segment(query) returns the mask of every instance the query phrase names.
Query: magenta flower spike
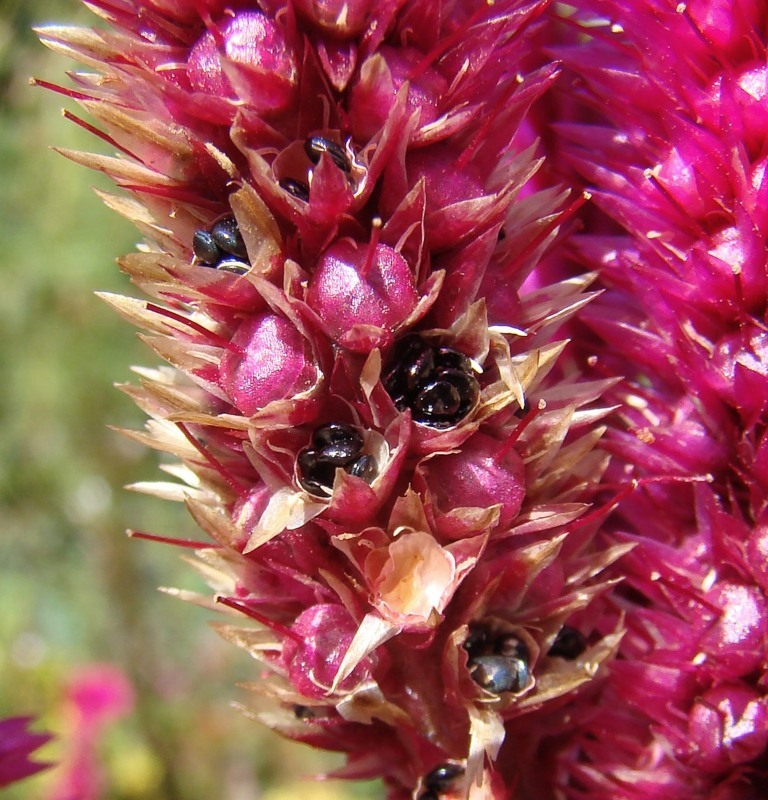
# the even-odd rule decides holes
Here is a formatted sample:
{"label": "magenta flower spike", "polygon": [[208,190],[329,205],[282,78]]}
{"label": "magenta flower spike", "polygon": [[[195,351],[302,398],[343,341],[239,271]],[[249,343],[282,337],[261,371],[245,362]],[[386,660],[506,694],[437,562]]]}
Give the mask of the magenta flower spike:
{"label": "magenta flower spike", "polygon": [[[543,770],[536,756],[561,753],[549,742],[587,735],[571,707],[594,696],[624,635],[624,619],[611,597],[622,575],[610,568],[635,545],[621,531],[606,536],[604,522],[616,499],[601,500],[608,455],[598,448],[618,374],[586,380],[567,358],[557,332],[593,299],[594,270],[549,285],[536,268],[554,255],[572,214],[584,203],[542,172],[530,112],[557,79],[558,68],[538,47],[552,24],[545,0],[348,2],[181,0],[87,0],[106,25],[95,30],[53,26],[39,29],[44,44],[90,67],[73,75],[74,88],[58,88],[95,119],[111,155],[65,151],[68,158],[109,175],[122,191],[103,200],[137,226],[146,241],[119,264],[148,299],[103,297],[141,331],[145,342],[166,365],[140,369],[141,383],[123,388],[150,417],[145,430],[126,434],[177,459],[172,481],[136,484],[141,491],[182,502],[211,540],[196,552],[214,595],[194,599],[231,615],[218,632],[262,663],[258,692],[272,703],[259,719],[286,736],[348,756],[339,778],[383,778],[391,800],[502,800],[536,784],[548,798],[567,766]],[[737,697],[738,714],[750,713],[752,694]]]}
{"label": "magenta flower spike", "polygon": [[581,315],[592,332],[580,338],[598,376],[625,375],[626,379],[605,393],[620,409],[608,422],[606,445],[613,455],[612,469],[645,482],[621,506],[612,527],[619,538],[638,545],[618,568],[626,581],[614,594],[615,611],[626,619],[627,634],[600,695],[588,699],[580,713],[580,734],[569,736],[557,757],[560,790],[566,799],[669,798],[757,800],[768,795],[768,611],[766,575],[767,437],[768,382],[766,160],[766,7],[748,2],[644,3],[578,2],[559,28],[560,40],[552,49],[565,66],[558,144],[550,163],[580,175],[603,215],[571,243],[580,266],[599,270],[606,293]]}

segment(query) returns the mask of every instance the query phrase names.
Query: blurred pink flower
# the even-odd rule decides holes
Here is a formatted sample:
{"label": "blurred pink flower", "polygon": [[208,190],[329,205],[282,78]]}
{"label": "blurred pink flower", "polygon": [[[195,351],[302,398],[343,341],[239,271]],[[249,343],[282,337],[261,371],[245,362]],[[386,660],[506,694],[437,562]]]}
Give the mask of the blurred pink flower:
{"label": "blurred pink flower", "polygon": [[104,797],[104,771],[100,764],[99,747],[107,727],[113,722],[131,712],[134,704],[134,694],[130,683],[124,673],[116,667],[108,664],[93,664],[81,668],[73,675],[65,689],[62,739],[65,743],[65,750],[59,766],[53,775],[53,781],[46,800],[97,800]]}

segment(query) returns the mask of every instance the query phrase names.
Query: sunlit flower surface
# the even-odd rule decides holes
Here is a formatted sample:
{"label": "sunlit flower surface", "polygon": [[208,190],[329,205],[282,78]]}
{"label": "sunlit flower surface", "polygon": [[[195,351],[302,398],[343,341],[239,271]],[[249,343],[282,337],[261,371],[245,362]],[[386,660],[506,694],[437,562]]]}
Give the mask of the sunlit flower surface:
{"label": "sunlit flower surface", "polygon": [[629,3],[360,1],[88,0],[106,25],[94,30],[49,25],[39,31],[46,45],[88,66],[60,90],[95,119],[106,153],[63,152],[66,157],[107,174],[122,191],[104,202],[136,224],[145,242],[119,261],[142,297],[103,296],[165,364],[139,370],[140,383],[123,388],[149,417],[145,430],[126,434],[174,457],[169,480],[133,487],[184,504],[204,533],[195,555],[213,596],[180,595],[234,615],[217,630],[261,662],[253,714],[285,736],[347,755],[341,778],[381,777],[392,800],[702,798],[757,800],[768,793],[767,603],[768,335],[766,325],[766,45],[768,13],[761,3]]}

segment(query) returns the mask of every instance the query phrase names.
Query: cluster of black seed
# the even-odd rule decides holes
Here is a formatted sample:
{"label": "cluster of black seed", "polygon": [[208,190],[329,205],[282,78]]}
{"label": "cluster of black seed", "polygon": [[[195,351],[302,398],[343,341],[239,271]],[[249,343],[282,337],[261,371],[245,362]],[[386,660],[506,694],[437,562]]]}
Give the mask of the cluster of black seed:
{"label": "cluster of black seed", "polygon": [[469,656],[468,668],[475,682],[484,689],[494,694],[500,694],[511,691],[518,692],[527,686],[531,680],[530,667],[530,655],[527,647],[518,637],[511,635],[493,637],[484,626],[472,626],[468,637],[463,645]]}
{"label": "cluster of black seed", "polygon": [[448,428],[456,425],[472,410],[479,396],[480,388],[472,367],[472,362],[465,354],[443,345],[433,345],[418,334],[410,334],[397,343],[389,368],[384,373],[383,384],[399,411],[410,409],[416,422],[435,428]]}
{"label": "cluster of black seed", "polygon": [[568,660],[573,660],[577,658],[585,651],[587,644],[585,637],[580,631],[570,626],[565,625],[561,628],[547,654],[550,657],[559,657]]}
{"label": "cluster of black seed", "polygon": [[369,483],[375,478],[378,466],[374,457],[363,452],[364,446],[363,438],[357,429],[344,423],[332,422],[318,428],[314,431],[310,445],[299,452],[297,459],[297,476],[301,487],[311,494],[321,497],[331,497],[337,467],[341,468],[349,474],[360,478]]}
{"label": "cluster of black seed", "polygon": [[[317,165],[323,153],[327,153],[338,168],[348,175],[351,173],[352,165],[347,155],[341,146],[332,140],[319,136],[311,136],[304,141],[304,149],[307,156],[313,165]],[[309,187],[305,182],[288,177],[280,180],[279,184],[282,189],[292,196],[304,202],[309,202]]]}
{"label": "cluster of black seed", "polygon": [[225,271],[240,275],[245,274],[250,268],[246,247],[234,216],[228,215],[215,222],[210,230],[202,229],[198,230],[194,233],[192,245],[197,262],[203,266]]}
{"label": "cluster of black seed", "polygon": [[425,791],[419,795],[419,800],[439,800],[440,793],[450,788],[453,781],[464,773],[464,768],[459,765],[454,763],[447,762],[437,766],[426,775],[422,781]]}

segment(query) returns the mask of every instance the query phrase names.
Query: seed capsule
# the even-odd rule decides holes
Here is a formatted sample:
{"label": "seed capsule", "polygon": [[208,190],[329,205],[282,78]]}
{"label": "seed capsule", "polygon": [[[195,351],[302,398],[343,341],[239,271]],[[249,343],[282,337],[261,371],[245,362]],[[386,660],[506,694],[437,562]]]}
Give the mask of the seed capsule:
{"label": "seed capsule", "polygon": [[464,773],[464,768],[457,764],[449,763],[445,763],[437,766],[426,775],[424,779],[424,784],[427,789],[433,792],[437,793],[448,788],[455,779]]}
{"label": "seed capsule", "polygon": [[363,439],[357,430],[351,426],[335,422],[331,422],[317,429],[313,435],[312,442],[317,451],[320,458],[331,462],[338,466],[344,466],[350,463],[363,451]]}
{"label": "seed capsule", "polygon": [[312,136],[305,140],[304,145],[305,152],[310,160],[314,164],[318,164],[320,160],[322,153],[327,153],[339,169],[347,173],[351,172],[351,162],[341,146],[331,140],[318,136]]}
{"label": "seed capsule", "polygon": [[547,654],[550,657],[559,657],[569,660],[574,660],[584,652],[586,648],[586,640],[583,634],[578,630],[572,627],[566,625],[561,628]]}
{"label": "seed capsule", "polygon": [[211,227],[210,235],[217,246],[226,253],[243,260],[247,260],[248,254],[241,234],[234,216],[230,215],[219,220]]}
{"label": "seed capsule", "polygon": [[279,186],[290,195],[305,202],[309,202],[309,187],[303,182],[290,178],[284,178],[279,181]]}
{"label": "seed capsule", "polygon": [[494,694],[500,694],[510,691],[518,691],[528,684],[530,677],[528,665],[524,659],[490,654],[477,656],[470,661],[468,665],[473,679],[481,687]]}
{"label": "seed capsule", "polygon": [[478,400],[480,387],[474,375],[471,360],[464,354],[444,345],[434,346],[416,333],[404,338],[396,345],[393,357],[393,364],[384,372],[383,383],[398,410],[411,409],[417,422],[437,428],[446,428],[458,424],[472,409]]}
{"label": "seed capsule", "polygon": [[194,232],[192,246],[195,257],[205,266],[215,266],[223,254],[217,245],[211,233],[206,230],[202,229]]}
{"label": "seed capsule", "polygon": [[370,484],[376,476],[377,472],[377,463],[375,458],[371,455],[363,455],[358,458],[351,464],[346,467],[346,471],[351,475],[360,478]]}

